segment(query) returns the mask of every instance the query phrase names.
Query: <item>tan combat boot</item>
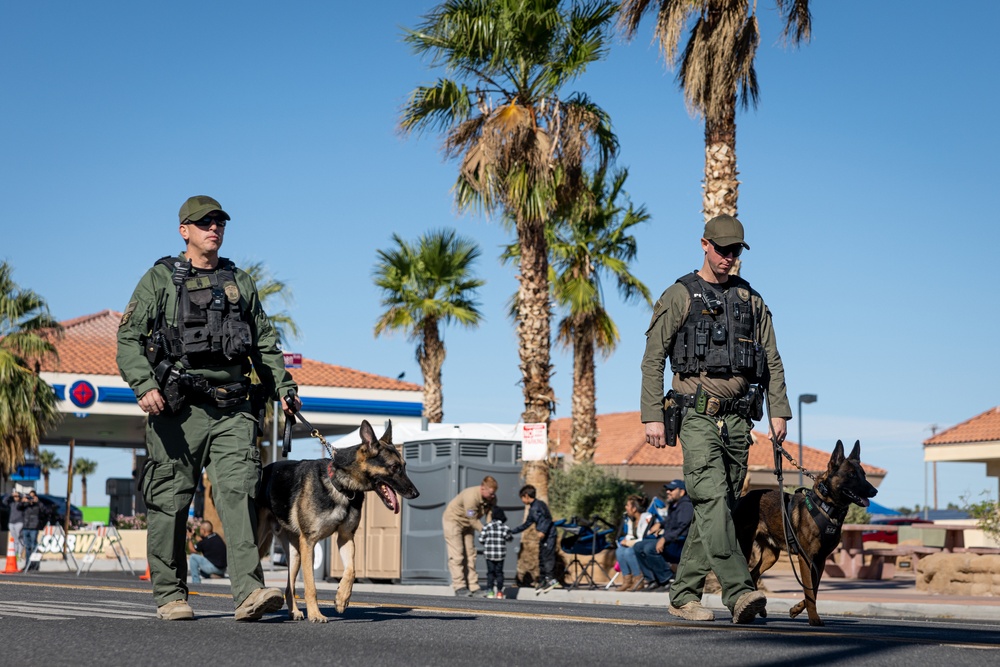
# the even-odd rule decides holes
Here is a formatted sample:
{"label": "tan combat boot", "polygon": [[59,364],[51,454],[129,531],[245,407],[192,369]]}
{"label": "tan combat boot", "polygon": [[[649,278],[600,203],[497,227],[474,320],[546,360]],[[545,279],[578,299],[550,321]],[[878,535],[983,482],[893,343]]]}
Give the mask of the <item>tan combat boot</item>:
{"label": "tan combat boot", "polygon": [[746,592],[739,597],[732,611],[733,615],[732,622],[738,624],[751,624],[757,615],[766,616],[766,597],[764,593],[760,591],[755,590]]}
{"label": "tan combat boot", "polygon": [[156,614],[157,618],[163,620],[193,620],[193,611],[186,600],[174,600],[158,607]]}
{"label": "tan combat boot", "polygon": [[686,620],[697,621],[714,621],[714,616],[713,612],[704,607],[699,601],[691,601],[678,607],[674,606],[672,602],[668,607],[668,612],[672,615]]}
{"label": "tan combat boot", "polygon": [[280,610],[284,604],[284,595],[276,588],[261,588],[252,592],[240,605],[235,611],[234,618],[238,621],[257,621],[266,613]]}

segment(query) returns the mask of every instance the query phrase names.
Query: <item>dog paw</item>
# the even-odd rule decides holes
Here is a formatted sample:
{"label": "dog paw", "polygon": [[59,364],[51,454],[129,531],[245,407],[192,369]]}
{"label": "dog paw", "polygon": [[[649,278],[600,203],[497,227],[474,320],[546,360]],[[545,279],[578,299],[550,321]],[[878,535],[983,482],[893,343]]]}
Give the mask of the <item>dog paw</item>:
{"label": "dog paw", "polygon": [[308,620],[312,623],[327,623],[328,619],[321,614],[317,615],[309,615]]}
{"label": "dog paw", "polygon": [[823,626],[825,625],[823,621],[818,617],[814,618],[810,618],[808,623],[812,626]]}
{"label": "dog paw", "polygon": [[349,600],[342,603],[338,601],[336,604],[336,609],[339,614],[343,614],[349,606]]}
{"label": "dog paw", "polygon": [[300,621],[304,619],[305,615],[301,611],[297,610],[289,610],[289,616],[290,620],[295,621]]}

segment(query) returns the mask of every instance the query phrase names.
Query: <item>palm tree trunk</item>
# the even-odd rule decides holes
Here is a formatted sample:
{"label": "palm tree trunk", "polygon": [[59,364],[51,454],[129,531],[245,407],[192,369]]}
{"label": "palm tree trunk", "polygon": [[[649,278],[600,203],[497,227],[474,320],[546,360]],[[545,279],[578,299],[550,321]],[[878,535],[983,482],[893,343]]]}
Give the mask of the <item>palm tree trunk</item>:
{"label": "palm tree trunk", "polygon": [[706,117],[705,124],[705,145],[706,149],[703,209],[706,222],[712,218],[723,214],[737,217],[738,189],[739,184],[736,157],[736,122],[735,118],[736,102],[734,95],[721,117],[714,119]]}
{"label": "palm tree trunk", "polygon": [[571,444],[574,462],[578,463],[592,461],[595,452],[597,432],[596,417],[596,397],[594,351],[593,339],[580,325],[574,333],[574,358],[572,408]]}
{"label": "palm tree trunk", "polygon": [[87,487],[87,478],[84,474],[81,478],[82,504],[84,507],[88,506]]}
{"label": "palm tree trunk", "polygon": [[[518,335],[520,364],[524,402],[524,409],[521,418],[524,423],[549,423],[555,397],[550,384],[551,371],[550,356],[550,329],[551,309],[549,292],[547,245],[544,235],[544,222],[524,220],[520,215],[517,221],[518,241],[520,245],[520,269],[518,295]],[[532,529],[522,533],[521,549],[518,558],[518,578],[523,582],[527,573],[532,573],[536,580],[538,575],[538,548],[539,534]],[[535,486],[538,499],[548,500],[549,469],[546,461],[524,461],[521,474],[526,483]]]}
{"label": "palm tree trunk", "polygon": [[50,484],[49,486],[50,479],[50,475],[49,471],[45,471],[43,475],[44,481],[44,489],[45,489],[44,493],[49,496],[50,490]]}
{"label": "palm tree trunk", "polygon": [[446,354],[445,348],[439,332],[437,320],[429,318],[423,322],[421,343],[417,350],[417,360],[420,366],[424,383],[424,397],[423,416],[431,423],[441,423],[443,419],[443,388],[441,378],[441,371]]}

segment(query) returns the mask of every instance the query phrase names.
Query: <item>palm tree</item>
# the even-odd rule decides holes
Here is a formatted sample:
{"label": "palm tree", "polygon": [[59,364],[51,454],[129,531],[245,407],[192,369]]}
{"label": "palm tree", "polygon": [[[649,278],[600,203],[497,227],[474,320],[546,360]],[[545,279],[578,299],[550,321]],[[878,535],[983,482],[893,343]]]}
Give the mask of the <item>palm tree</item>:
{"label": "palm tree", "polygon": [[635,208],[622,190],[629,171],[622,169],[614,173],[609,184],[603,171],[590,178],[590,203],[584,202],[573,207],[568,217],[555,227],[554,239],[550,246],[554,276],[553,291],[555,301],[567,311],[558,328],[557,340],[573,351],[573,380],[571,442],[574,460],[580,462],[593,460],[597,437],[596,410],[595,348],[608,358],[620,339],[618,328],[606,309],[601,280],[602,274],[615,279],[619,293],[626,302],[640,297],[652,306],[649,288],[629,272],[629,263],[635,259],[638,250],[635,239],[629,232],[632,227],[650,219],[644,207]]}
{"label": "palm tree", "polygon": [[424,398],[423,415],[429,422],[440,423],[443,419],[443,402],[441,372],[446,352],[438,325],[454,322],[467,327],[477,327],[481,319],[475,292],[486,283],[472,275],[471,266],[482,253],[473,241],[457,236],[454,230],[440,230],[421,236],[414,246],[393,234],[394,248],[378,251],[378,261],[374,273],[375,284],[382,290],[382,306],[387,307],[375,324],[375,336],[392,331],[402,331],[417,342],[416,356],[424,379]]}
{"label": "palm tree", "polygon": [[256,285],[259,298],[271,324],[276,330],[279,342],[283,344],[299,336],[300,331],[296,323],[285,310],[278,310],[270,308],[271,304],[280,301],[285,305],[291,305],[294,301],[290,287],[283,281],[278,279],[272,275],[263,262],[250,262],[245,266],[241,266],[242,270],[252,277]]}
{"label": "palm tree", "polygon": [[[643,16],[648,12],[657,11],[655,33],[666,61],[678,70],[678,79],[690,109],[703,118],[706,151],[703,211],[706,221],[720,214],[737,215],[738,186],[736,154],[736,105],[756,107],[759,92],[754,62],[760,38],[756,12],[757,2],[746,0],[622,0],[619,23],[628,39],[633,37]],[[783,38],[794,45],[810,39],[811,19],[808,0],[774,0],[784,24]],[[680,49],[681,32],[693,21],[687,43]]]}
{"label": "palm tree", "polygon": [[[461,162],[455,189],[459,210],[475,209],[490,214],[500,210],[513,218],[520,250],[517,326],[524,409],[521,416],[524,423],[548,423],[554,403],[550,360],[551,318],[545,226],[559,202],[571,201],[582,187],[585,164],[591,160],[605,166],[618,148],[608,115],[583,93],[564,94],[564,88],[581,74],[589,64],[605,57],[608,25],[618,5],[612,2],[565,3],[559,0],[448,0],[437,7],[416,30],[408,30],[405,39],[418,54],[429,56],[432,66],[444,67],[449,77],[413,90],[402,112],[401,129],[406,133],[434,130],[444,134],[444,154]],[[526,462],[523,473],[526,481],[536,487],[541,498],[547,498],[548,467],[545,462]]]}
{"label": "palm tree", "polygon": [[[573,351],[573,378],[571,442],[574,462],[592,461],[596,445],[596,405],[595,350],[599,350],[607,358],[614,351],[620,338],[617,326],[606,309],[601,275],[612,275],[625,302],[639,297],[651,304],[649,288],[630,273],[628,264],[637,256],[637,244],[629,229],[651,218],[643,207],[635,208],[624,192],[628,171],[623,168],[612,173],[609,181],[605,171],[587,177],[588,188],[572,206],[557,212],[556,224],[549,226],[550,272],[553,298],[567,313],[558,326],[557,341]],[[517,256],[517,246],[509,246],[502,259],[509,260]]]}
{"label": "palm tree", "polygon": [[82,506],[88,506],[87,487],[87,476],[93,474],[97,468],[97,462],[83,458],[79,458],[74,461],[72,474],[80,476],[81,480],[82,500]]}
{"label": "palm tree", "polygon": [[0,265],[0,473],[7,474],[23,461],[27,452],[35,450],[44,432],[56,423],[60,416],[56,407],[56,398],[52,388],[39,377],[38,361],[47,355],[57,355],[52,339],[62,331],[61,325],[50,315],[45,301],[33,291],[19,287],[12,279],[12,267],[3,261]]}
{"label": "palm tree", "polygon": [[53,471],[63,470],[65,466],[63,462],[53,451],[43,449],[39,451],[38,460],[44,481],[44,492],[49,495],[50,489],[50,472]]}

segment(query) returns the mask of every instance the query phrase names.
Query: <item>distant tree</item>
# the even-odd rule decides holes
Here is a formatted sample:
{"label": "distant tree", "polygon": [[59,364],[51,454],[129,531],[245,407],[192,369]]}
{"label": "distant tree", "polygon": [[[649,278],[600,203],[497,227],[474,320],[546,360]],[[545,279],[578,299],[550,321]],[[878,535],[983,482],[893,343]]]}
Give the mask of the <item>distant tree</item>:
{"label": "distant tree", "polygon": [[[623,190],[629,171],[621,169],[608,176],[603,170],[586,177],[587,187],[577,200],[554,215],[555,222],[549,226],[550,280],[554,301],[566,313],[557,328],[557,340],[573,352],[573,373],[571,443],[574,462],[592,461],[596,446],[596,377],[595,350],[607,357],[613,353],[620,338],[617,326],[607,310],[601,277],[612,278],[625,302],[639,298],[652,305],[649,289],[631,273],[629,264],[637,256],[637,244],[631,233],[632,227],[650,219],[644,207],[635,208]],[[505,261],[518,256],[518,245],[510,245],[502,257]]]}
{"label": "distant tree", "polygon": [[[588,162],[607,165],[619,147],[607,113],[582,93],[567,94],[566,89],[590,64],[606,57],[608,30],[618,4],[600,0],[583,3],[554,0],[447,0],[436,7],[416,29],[408,30],[404,38],[418,54],[425,55],[449,77],[413,90],[402,112],[401,129],[407,133],[431,130],[443,133],[445,155],[461,160],[455,189],[459,209],[508,213],[514,221],[520,250],[517,329],[524,409],[520,418],[526,423],[549,423],[555,399],[551,384],[551,320],[548,256],[545,227],[558,203],[572,200],[583,186],[582,173]],[[547,498],[549,473],[546,461],[526,462],[521,472],[526,482],[535,486],[541,499]]]}
{"label": "distant tree", "polygon": [[55,453],[50,450],[41,449],[38,455],[38,461],[40,465],[41,471],[44,481],[44,494],[50,494],[50,471],[57,471],[65,469],[65,465],[63,461],[57,457]]}
{"label": "distant tree", "polygon": [[[737,215],[738,181],[736,150],[736,111],[738,105],[756,107],[759,93],[755,63],[756,51],[760,40],[756,1],[742,0],[622,0],[618,24],[629,39],[635,35],[642,17],[655,13],[655,33],[665,61],[678,70],[678,80],[690,110],[704,119],[705,171],[703,210],[706,221],[720,214]],[[811,19],[808,0],[775,0],[776,9],[784,24],[783,37],[794,46],[810,39]],[[681,47],[682,33],[690,25],[687,43]]]}
{"label": "distant tree", "polygon": [[83,458],[79,458],[74,461],[73,474],[81,478],[82,503],[83,507],[88,505],[87,482],[87,477],[95,472],[98,464],[94,461]]}
{"label": "distant tree", "polygon": [[39,377],[39,361],[47,356],[58,356],[53,340],[61,334],[62,326],[50,315],[46,302],[35,292],[20,287],[12,279],[12,267],[3,261],[0,265],[0,473],[8,474],[24,461],[26,453],[36,449],[45,431],[59,421],[54,391]]}
{"label": "distant tree", "polygon": [[478,308],[477,291],[486,282],[475,277],[471,268],[482,252],[473,241],[459,236],[452,230],[445,229],[422,235],[414,245],[394,234],[392,238],[395,246],[386,250],[377,250],[378,260],[374,272],[374,282],[382,291],[381,305],[386,309],[376,321],[375,336],[400,330],[417,343],[416,356],[424,381],[423,415],[429,422],[440,423],[443,419],[443,391],[441,376],[446,350],[439,325],[454,323],[471,328],[478,327],[482,317]]}

